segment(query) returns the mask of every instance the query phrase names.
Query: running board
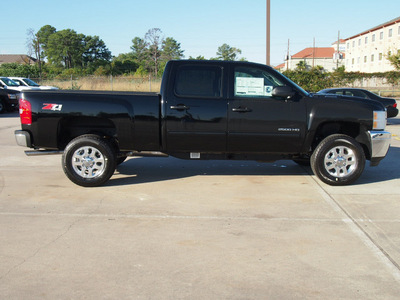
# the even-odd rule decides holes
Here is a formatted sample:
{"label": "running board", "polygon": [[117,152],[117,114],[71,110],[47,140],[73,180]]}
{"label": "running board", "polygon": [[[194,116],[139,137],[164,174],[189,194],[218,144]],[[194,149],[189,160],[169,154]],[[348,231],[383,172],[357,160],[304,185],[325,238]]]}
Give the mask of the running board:
{"label": "running board", "polygon": [[[162,152],[154,151],[133,151],[129,152],[125,152],[118,155],[118,157],[130,156],[149,157],[169,157],[169,155]],[[24,151],[27,156],[34,156],[51,155],[55,155],[62,154],[65,152],[61,150],[26,150],[28,151]]]}
{"label": "running board", "polygon": [[35,156],[48,155],[52,155],[63,154],[64,151],[54,150],[26,150],[28,151],[24,151],[27,156]]}

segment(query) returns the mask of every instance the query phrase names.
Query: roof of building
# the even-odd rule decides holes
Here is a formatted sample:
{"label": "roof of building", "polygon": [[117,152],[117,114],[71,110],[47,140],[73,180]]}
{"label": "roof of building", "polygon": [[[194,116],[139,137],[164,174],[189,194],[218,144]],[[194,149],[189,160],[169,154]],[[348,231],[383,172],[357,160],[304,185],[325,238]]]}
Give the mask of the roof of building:
{"label": "roof of building", "polygon": [[378,30],[391,25],[398,23],[400,23],[400,17],[394,19],[379,25],[367,30],[355,35],[350,37],[346,39],[346,41],[362,35]]}
{"label": "roof of building", "polygon": [[[340,39],[339,41],[339,44],[345,43],[346,40],[344,39]],[[332,43],[332,45],[336,45],[338,42],[338,41],[336,41]]]}
{"label": "roof of building", "polygon": [[282,63],[278,65],[273,68],[277,70],[284,68],[285,67],[285,63]]}
{"label": "roof of building", "polygon": [[300,59],[309,58],[332,58],[335,51],[336,50],[332,47],[318,47],[314,48],[312,47],[308,47],[310,48],[306,48],[299,52],[291,56],[292,60],[294,58],[302,58]]}
{"label": "roof of building", "polygon": [[0,64],[9,63],[23,63],[27,64],[31,63],[36,62],[36,59],[30,56],[23,54],[0,54]]}

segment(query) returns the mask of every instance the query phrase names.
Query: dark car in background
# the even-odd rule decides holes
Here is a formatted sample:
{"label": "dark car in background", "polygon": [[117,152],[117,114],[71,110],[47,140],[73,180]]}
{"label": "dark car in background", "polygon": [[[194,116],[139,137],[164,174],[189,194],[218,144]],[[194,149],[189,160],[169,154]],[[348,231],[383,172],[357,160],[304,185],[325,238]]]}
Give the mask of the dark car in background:
{"label": "dark car in background", "polygon": [[8,111],[12,111],[17,110],[19,106],[18,107],[19,96],[20,92],[15,90],[0,87],[0,113],[2,113]]}
{"label": "dark car in background", "polygon": [[316,93],[319,94],[332,94],[350,96],[357,97],[374,100],[382,103],[386,107],[387,111],[387,118],[397,117],[398,113],[397,103],[395,99],[382,97],[364,89],[354,88],[330,88],[328,89],[324,89]]}

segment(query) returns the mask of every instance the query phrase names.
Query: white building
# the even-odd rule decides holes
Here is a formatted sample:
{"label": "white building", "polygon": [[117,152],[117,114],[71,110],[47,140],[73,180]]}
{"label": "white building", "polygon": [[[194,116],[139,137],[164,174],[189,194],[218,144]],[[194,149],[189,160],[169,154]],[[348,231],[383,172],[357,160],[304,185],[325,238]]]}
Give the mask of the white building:
{"label": "white building", "polygon": [[[337,53],[337,42],[332,44],[332,47],[312,47],[306,48],[299,52],[289,57],[289,60],[285,60],[285,65],[280,67],[279,69],[288,70],[294,70],[300,62],[304,63],[307,69],[311,69],[312,67],[321,66],[326,71],[332,72],[338,67],[342,66],[344,63],[344,51],[339,50],[339,56]],[[342,39],[339,44],[342,48]]]}
{"label": "white building", "polygon": [[363,72],[368,73],[379,72],[383,72],[395,70],[386,58],[389,53],[396,53],[400,48],[400,17],[358,34],[346,39],[346,50],[345,67],[347,72]]}

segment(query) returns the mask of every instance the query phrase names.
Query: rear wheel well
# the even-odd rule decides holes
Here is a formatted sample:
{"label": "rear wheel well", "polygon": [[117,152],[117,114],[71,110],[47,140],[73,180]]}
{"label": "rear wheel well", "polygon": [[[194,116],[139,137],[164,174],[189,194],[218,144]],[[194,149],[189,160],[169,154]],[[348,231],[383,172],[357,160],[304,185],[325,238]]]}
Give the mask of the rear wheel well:
{"label": "rear wheel well", "polygon": [[59,131],[58,135],[59,139],[58,141],[59,149],[64,149],[68,143],[76,137],[88,134],[92,134],[97,135],[104,138],[111,139],[113,144],[118,145],[116,135],[116,128],[114,124],[111,120],[103,118],[93,117],[75,117],[73,118],[66,118],[61,121],[58,130]]}

